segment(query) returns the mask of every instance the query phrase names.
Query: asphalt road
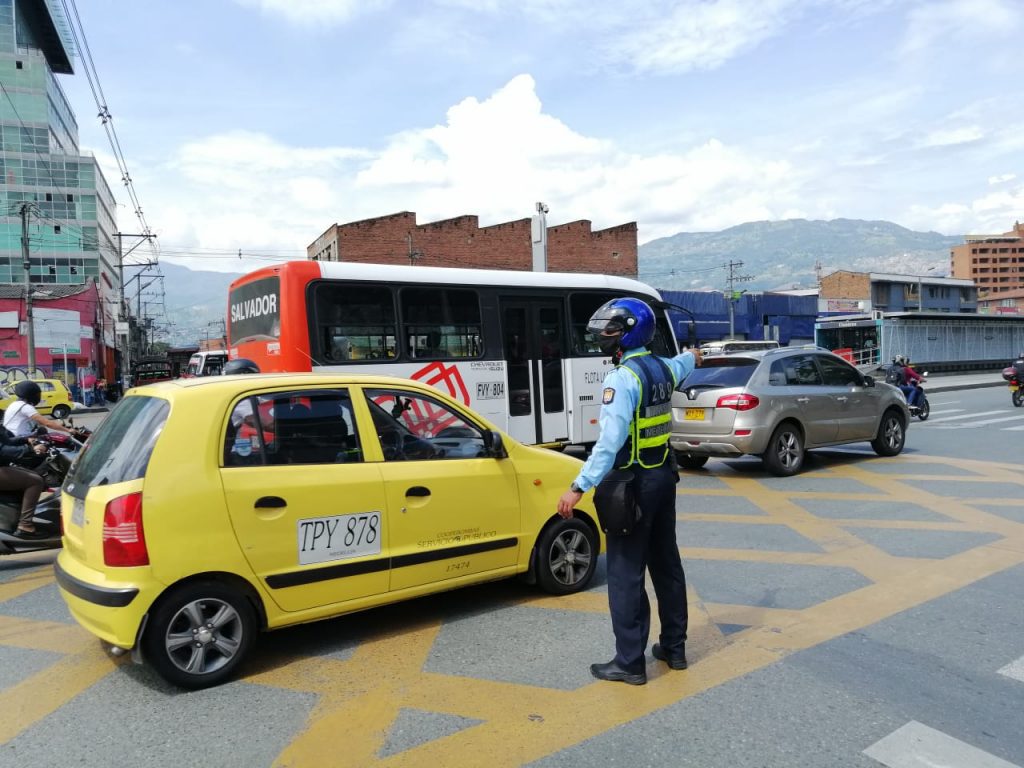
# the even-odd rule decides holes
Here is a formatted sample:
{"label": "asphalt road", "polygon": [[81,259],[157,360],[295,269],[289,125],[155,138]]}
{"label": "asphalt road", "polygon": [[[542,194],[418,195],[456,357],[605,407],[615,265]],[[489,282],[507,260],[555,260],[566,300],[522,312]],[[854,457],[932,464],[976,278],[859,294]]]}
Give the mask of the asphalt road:
{"label": "asphalt road", "polygon": [[264,636],[241,680],[205,692],[183,693],[164,686],[147,668],[112,659],[69,618],[52,580],[52,554],[4,558],[0,569],[0,766],[168,766],[199,762],[217,766],[456,765],[780,767],[811,766],[1024,768],[1024,477],[1013,441],[1024,434],[1024,409],[1014,409],[1004,388],[933,392],[931,420],[911,425],[905,454],[881,460],[865,445],[813,452],[804,474],[784,480],[767,475],[755,459],[712,461],[701,471],[684,473],[678,489],[679,534],[690,587],[689,671],[671,671],[651,659],[648,686],[637,688],[591,680],[587,665],[613,655],[603,567],[590,591],[553,599],[512,581],[483,586]]}

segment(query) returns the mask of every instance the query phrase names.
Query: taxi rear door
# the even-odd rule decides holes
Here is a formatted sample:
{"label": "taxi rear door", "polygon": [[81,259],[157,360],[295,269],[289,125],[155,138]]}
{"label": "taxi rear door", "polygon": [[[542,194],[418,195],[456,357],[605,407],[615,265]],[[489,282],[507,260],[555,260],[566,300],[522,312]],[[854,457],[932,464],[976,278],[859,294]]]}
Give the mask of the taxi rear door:
{"label": "taxi rear door", "polygon": [[386,502],[378,463],[365,463],[347,389],[280,391],[252,395],[236,402],[227,425],[221,475],[227,504],[238,543],[253,570],[282,611],[296,611],[371,598],[388,590],[390,545],[385,516]]}
{"label": "taxi rear door", "polygon": [[363,402],[375,429],[384,463],[380,465],[390,514],[387,527],[390,538],[391,564],[391,592],[486,573],[495,576],[514,573],[523,539],[517,477],[512,460],[484,456],[484,430],[469,417],[440,400],[412,390],[389,388],[366,388]]}

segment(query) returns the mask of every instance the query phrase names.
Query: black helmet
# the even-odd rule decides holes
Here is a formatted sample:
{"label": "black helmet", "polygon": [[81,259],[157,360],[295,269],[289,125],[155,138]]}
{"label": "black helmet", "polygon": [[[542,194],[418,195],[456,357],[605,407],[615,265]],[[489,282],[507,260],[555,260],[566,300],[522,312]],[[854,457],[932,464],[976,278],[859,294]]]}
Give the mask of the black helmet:
{"label": "black helmet", "polygon": [[33,406],[38,405],[41,400],[41,390],[39,386],[36,382],[28,380],[24,380],[17,383],[15,387],[15,394],[22,400]]}
{"label": "black helmet", "polygon": [[249,359],[243,358],[238,358],[228,361],[223,367],[222,372],[224,375],[247,374],[256,374],[260,373],[260,369],[256,363]]}

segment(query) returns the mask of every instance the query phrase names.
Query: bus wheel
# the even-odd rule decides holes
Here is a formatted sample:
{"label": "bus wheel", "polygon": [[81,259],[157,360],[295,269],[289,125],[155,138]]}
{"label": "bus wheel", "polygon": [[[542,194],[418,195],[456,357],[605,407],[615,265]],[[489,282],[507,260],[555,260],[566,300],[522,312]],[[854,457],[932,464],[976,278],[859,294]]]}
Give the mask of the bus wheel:
{"label": "bus wheel", "polygon": [[710,457],[678,452],[676,455],[677,463],[681,469],[692,470],[696,470],[702,468],[707,462]]}

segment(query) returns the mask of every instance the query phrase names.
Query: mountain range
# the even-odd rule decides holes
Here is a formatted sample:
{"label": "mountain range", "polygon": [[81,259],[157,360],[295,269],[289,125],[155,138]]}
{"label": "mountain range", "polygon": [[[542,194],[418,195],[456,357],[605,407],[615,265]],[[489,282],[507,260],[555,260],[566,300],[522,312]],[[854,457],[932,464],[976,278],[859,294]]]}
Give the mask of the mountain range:
{"label": "mountain range", "polygon": [[[737,289],[764,291],[798,287],[816,287],[818,277],[840,269],[909,274],[948,275],[950,247],[962,243],[964,238],[911,230],[890,222],[841,219],[828,221],[795,219],[744,223],[718,232],[683,232],[648,242],[638,247],[639,279],[659,289],[684,290],[724,290],[728,287],[729,263],[743,262],[732,270],[734,279],[743,278]],[[165,304],[171,329],[168,341],[176,345],[195,344],[202,338],[221,336],[229,284],[243,273],[197,271],[163,261]]]}

